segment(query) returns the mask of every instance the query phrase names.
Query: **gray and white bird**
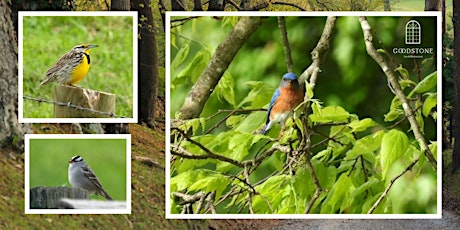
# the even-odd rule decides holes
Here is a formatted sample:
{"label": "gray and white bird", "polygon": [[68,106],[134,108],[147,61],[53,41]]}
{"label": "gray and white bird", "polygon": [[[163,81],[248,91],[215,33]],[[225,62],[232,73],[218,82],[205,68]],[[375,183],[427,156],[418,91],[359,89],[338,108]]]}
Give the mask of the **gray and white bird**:
{"label": "gray and white bird", "polygon": [[103,188],[98,178],[91,169],[85,162],[82,157],[77,155],[73,157],[69,160],[68,177],[70,184],[74,187],[80,188],[88,190],[89,194],[93,194],[100,195],[104,197],[108,200],[113,200],[107,192]]}

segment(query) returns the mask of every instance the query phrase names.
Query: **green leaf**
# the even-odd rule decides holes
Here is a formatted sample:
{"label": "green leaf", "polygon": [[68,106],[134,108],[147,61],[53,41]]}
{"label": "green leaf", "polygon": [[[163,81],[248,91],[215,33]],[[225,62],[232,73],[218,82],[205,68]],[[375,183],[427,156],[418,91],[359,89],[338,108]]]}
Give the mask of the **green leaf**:
{"label": "green leaf", "polygon": [[403,79],[399,81],[399,83],[402,89],[406,89],[404,88],[411,86],[415,86],[415,82],[414,82],[411,80],[407,79]]}
{"label": "green leaf", "polygon": [[227,25],[231,25],[233,28],[239,20],[241,18],[238,16],[225,16],[224,18],[223,16],[222,23],[222,27],[226,26]]}
{"label": "green leaf", "polygon": [[231,180],[227,177],[221,174],[217,174],[217,173],[211,171],[210,173],[209,171],[207,176],[196,180],[188,189],[190,191],[200,191],[211,192],[215,191],[216,193],[216,200],[219,200],[222,193],[231,183]]}
{"label": "green leaf", "polygon": [[438,149],[437,143],[436,141],[432,141],[428,146],[430,150],[433,154],[433,156],[435,159],[436,161],[437,159],[437,147]]}
{"label": "green leaf", "polygon": [[397,119],[402,115],[404,114],[403,110],[401,108],[402,105],[401,102],[397,96],[395,96],[392,101],[390,107],[390,111],[386,114],[384,116],[384,120],[385,122],[389,122],[393,121]]}
{"label": "green leaf", "polygon": [[399,67],[395,69],[395,70],[399,72],[404,79],[408,79],[410,78],[409,71],[408,73],[407,69],[403,68],[401,64]]}
{"label": "green leaf", "polygon": [[286,154],[279,152],[275,152],[272,157],[273,159],[272,163],[274,167],[275,167],[278,172],[282,172],[285,160],[286,160]]}
{"label": "green leaf", "polygon": [[306,167],[299,167],[296,172],[294,176],[293,187],[300,199],[306,199],[313,194],[315,190],[315,186],[312,179],[311,174],[307,171]]}
{"label": "green leaf", "polygon": [[427,118],[431,110],[437,106],[437,93],[428,93],[426,98],[423,104],[423,115]]}
{"label": "green leaf", "polygon": [[301,132],[302,137],[304,135],[303,131],[304,132],[303,124],[301,120],[297,117],[294,117],[294,122],[297,127],[298,127]]}
{"label": "green leaf", "polygon": [[322,162],[315,160],[312,159],[311,162],[313,166],[313,167],[321,186],[325,189],[330,189],[334,184],[336,182],[337,170],[334,166],[327,166]]}
{"label": "green leaf", "polygon": [[176,55],[172,61],[171,64],[170,68],[172,72],[171,75],[174,77],[181,77],[177,75],[177,72],[180,65],[182,65],[186,58],[189,53],[189,51],[190,47],[188,43],[185,43],[178,51]]}
{"label": "green leaf", "polygon": [[204,118],[194,118],[196,119],[191,119],[186,121],[185,124],[179,126],[180,129],[185,130],[192,128],[192,135],[196,135],[197,132],[200,127],[201,127],[201,131],[204,132],[205,125],[206,123],[206,119]]}
{"label": "green leaf", "polygon": [[[365,159],[371,162],[374,162],[374,151],[375,151],[380,148],[381,144],[381,141],[384,134],[384,131],[380,131],[376,133],[369,135],[357,140],[353,146],[353,148],[347,152],[345,160],[351,160],[355,159],[359,156],[362,155],[366,155]],[[370,157],[371,159],[368,158]]]}
{"label": "green leaf", "polygon": [[199,169],[195,170],[191,170],[185,171],[171,178],[170,183],[171,192],[176,191],[182,191],[190,188],[190,186],[196,182],[198,180],[200,180],[207,177],[211,171],[203,169]]}
{"label": "green leaf", "polygon": [[342,174],[334,185],[326,198],[323,203],[323,207],[321,209],[321,214],[333,214],[337,212],[341,213],[345,208],[347,208],[350,197],[350,191],[355,190],[350,179],[346,174]]}
{"label": "green leaf", "polygon": [[360,132],[365,130],[368,128],[372,127],[376,125],[376,121],[375,123],[371,118],[364,118],[366,119],[352,121],[352,122],[347,125],[352,129],[351,132]]}
{"label": "green leaf", "polygon": [[305,80],[306,95],[307,93],[308,99],[312,99],[314,95],[314,94],[313,90],[307,80],[306,82]]}
{"label": "green leaf", "polygon": [[[315,114],[320,114],[321,112],[321,107],[322,109],[321,103],[318,102],[317,104],[317,101],[313,101],[312,105],[311,106],[313,113],[313,114],[317,113]],[[311,116],[310,117],[311,119]]]}
{"label": "green leaf", "polygon": [[188,77],[191,79],[192,83],[195,83],[198,79],[206,67],[211,57],[211,55],[209,51],[204,49],[199,51],[195,54],[195,55],[193,59],[178,75],[179,79],[181,77]]}
{"label": "green leaf", "polygon": [[235,108],[236,106],[235,96],[234,89],[235,85],[234,80],[230,73],[227,70],[219,81],[214,91],[217,95],[220,101],[221,97],[222,97],[230,104]]}
{"label": "green leaf", "polygon": [[234,116],[230,116],[226,121],[226,124],[229,128],[233,129],[239,125],[248,115],[232,115]]}
{"label": "green leaf", "polygon": [[414,89],[409,93],[408,98],[410,98],[413,94],[418,93],[424,93],[436,88],[437,84],[437,72],[435,71],[426,77],[416,85]]}
{"label": "green leaf", "polygon": [[317,111],[313,110],[313,114],[310,117],[311,121],[316,122],[322,123],[333,122],[342,122],[347,121],[350,116],[350,115],[346,110],[339,106],[328,106],[318,110]]}
{"label": "green leaf", "polygon": [[382,174],[383,178],[386,178],[387,174],[393,163],[399,159],[406,151],[409,145],[409,140],[405,133],[394,129],[384,135],[382,139],[380,155],[380,161],[382,168]]}
{"label": "green leaf", "polygon": [[[250,82],[245,83],[251,87],[251,91],[249,92],[247,97],[246,97],[238,104],[237,108],[241,108],[241,107],[249,109],[252,108],[260,108],[266,105],[269,103],[273,93],[275,90],[275,88],[264,82],[256,81],[248,81]],[[249,106],[245,106],[245,105],[249,103]]]}
{"label": "green leaf", "polygon": [[[220,149],[218,153],[222,155],[237,161],[241,161],[249,154],[249,150],[254,143],[254,139],[260,140],[258,137],[246,132],[228,131],[217,136],[215,142],[226,142],[224,143],[215,143],[221,146],[226,148],[224,149]],[[218,161],[216,168],[219,172],[226,172],[235,167],[233,164],[226,162]],[[215,151],[215,146],[211,148]]]}
{"label": "green leaf", "polygon": [[354,190],[353,191],[351,195],[351,197],[352,199],[364,193],[373,187],[383,187],[383,184],[381,184],[381,180],[378,179],[374,177],[370,177],[368,181],[362,184]]}
{"label": "green leaf", "polygon": [[262,124],[265,124],[266,117],[268,112],[265,111],[261,112],[253,112],[246,116],[246,118],[241,121],[237,126],[234,131],[245,132],[251,132],[251,133],[257,130],[262,127]]}
{"label": "green leaf", "polygon": [[255,190],[261,194],[266,199],[264,199],[259,196],[253,196],[253,208],[256,213],[268,213],[269,209],[267,203],[267,199],[275,210],[285,197],[284,189],[287,184],[286,181],[290,181],[292,178],[288,175],[277,175],[271,177],[261,184],[255,187]]}
{"label": "green leaf", "polygon": [[393,110],[388,113],[384,115],[384,121],[387,122],[391,122],[397,119],[402,115],[405,113],[401,110],[399,109],[397,110]]}

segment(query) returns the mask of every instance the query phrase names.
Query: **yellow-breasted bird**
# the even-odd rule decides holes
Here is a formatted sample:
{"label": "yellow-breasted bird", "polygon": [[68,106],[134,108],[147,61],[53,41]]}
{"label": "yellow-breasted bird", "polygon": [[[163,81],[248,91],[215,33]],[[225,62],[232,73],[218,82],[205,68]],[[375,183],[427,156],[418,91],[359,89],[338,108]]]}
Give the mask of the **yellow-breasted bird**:
{"label": "yellow-breasted bird", "polygon": [[79,44],[74,47],[68,52],[61,57],[46,73],[47,78],[39,84],[37,88],[40,88],[41,86],[50,82],[56,82],[60,84],[71,85],[75,84],[81,81],[87,74],[89,70],[90,66],[90,57],[89,53],[91,48],[98,47],[98,45],[88,44]]}

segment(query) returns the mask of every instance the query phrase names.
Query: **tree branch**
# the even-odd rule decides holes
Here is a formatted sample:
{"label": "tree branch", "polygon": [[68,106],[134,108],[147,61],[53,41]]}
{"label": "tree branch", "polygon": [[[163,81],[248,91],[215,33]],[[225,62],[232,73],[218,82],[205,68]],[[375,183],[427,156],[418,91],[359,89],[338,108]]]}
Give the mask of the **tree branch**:
{"label": "tree branch", "polygon": [[281,40],[283,47],[285,59],[286,64],[288,72],[294,73],[293,61],[292,60],[291,51],[289,43],[288,38],[285,21],[285,19],[283,16],[279,16],[278,19],[278,27],[280,31],[281,36]]}
{"label": "tree branch", "polygon": [[264,20],[262,17],[242,17],[220,45],[217,47],[216,51],[205,70],[192,88],[185,100],[184,103],[179,111],[181,115],[181,119],[189,119],[198,117],[204,107],[205,104],[220,79],[241,47],[242,47],[251,34],[261,25]]}
{"label": "tree branch", "polygon": [[369,208],[368,214],[372,214],[378,206],[383,200],[387,195],[389,191],[397,179],[398,179],[407,172],[418,162],[420,158],[418,158],[412,162],[406,169],[390,181],[390,183],[379,198],[370,209]]}
{"label": "tree branch", "polygon": [[172,155],[176,155],[189,159],[206,159],[210,158],[212,159],[216,159],[227,162],[240,167],[244,167],[244,164],[240,163],[240,162],[230,158],[220,155],[214,153],[200,143],[192,139],[181,130],[177,128],[172,129],[175,130],[182,134],[185,138],[188,141],[197,146],[206,153],[204,154],[206,155],[198,155],[190,153],[186,150],[181,147],[177,146],[172,146],[176,148],[171,150]]}
{"label": "tree branch", "polygon": [[373,38],[371,31],[371,27],[368,22],[366,17],[359,17],[364,36],[366,47],[367,52],[381,68],[383,71],[394,90],[397,96],[400,100],[406,116],[411,126],[413,132],[416,139],[419,143],[422,151],[425,155],[431,164],[434,169],[436,170],[437,163],[431,151],[428,147],[427,143],[424,137],[416,120],[414,112],[399,84],[394,72],[389,66],[388,62],[378,53],[374,47],[372,42]]}

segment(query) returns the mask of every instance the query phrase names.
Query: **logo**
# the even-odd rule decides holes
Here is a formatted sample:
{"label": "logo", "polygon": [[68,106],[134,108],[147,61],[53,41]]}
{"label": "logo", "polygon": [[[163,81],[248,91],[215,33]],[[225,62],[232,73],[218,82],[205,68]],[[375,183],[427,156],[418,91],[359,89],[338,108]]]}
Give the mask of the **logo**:
{"label": "logo", "polygon": [[422,41],[422,27],[420,23],[416,20],[411,20],[406,23],[405,30],[405,41],[406,47],[397,47],[393,48],[393,54],[401,55],[405,58],[425,58],[434,54],[434,48],[430,47],[426,47],[414,46],[415,45],[420,45]]}
{"label": "logo", "polygon": [[419,22],[415,20],[410,20],[410,21],[406,23],[405,44],[421,44],[421,27]]}

